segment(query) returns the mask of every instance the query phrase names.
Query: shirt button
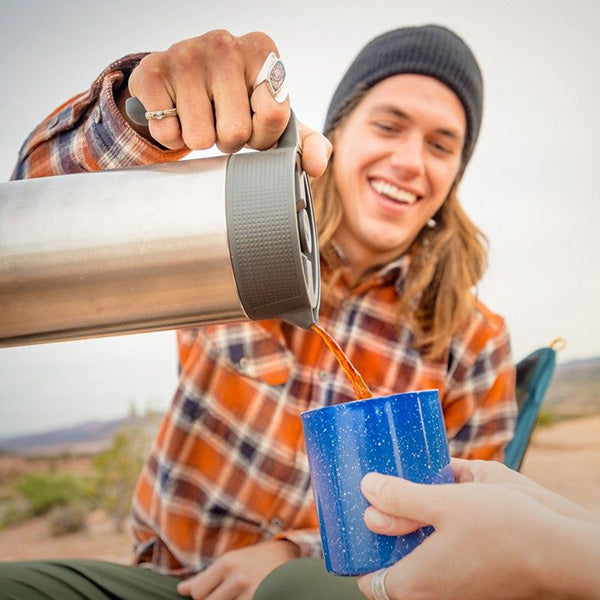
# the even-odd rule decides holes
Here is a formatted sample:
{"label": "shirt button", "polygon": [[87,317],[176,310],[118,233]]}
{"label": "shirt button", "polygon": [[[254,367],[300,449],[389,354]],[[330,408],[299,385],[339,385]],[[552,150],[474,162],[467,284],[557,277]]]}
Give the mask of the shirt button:
{"label": "shirt button", "polygon": [[321,370],[318,375],[320,381],[325,382],[329,381],[330,377],[330,375],[327,371],[323,370]]}
{"label": "shirt button", "polygon": [[247,370],[248,366],[248,359],[244,357],[243,357],[239,360],[238,365],[238,367],[242,372]]}
{"label": "shirt button", "polygon": [[283,522],[282,519],[278,517],[274,517],[271,521],[270,523],[273,527],[280,528]]}
{"label": "shirt button", "polygon": [[48,124],[48,128],[52,128],[56,126],[59,122],[60,118],[58,115],[55,115],[50,121]]}

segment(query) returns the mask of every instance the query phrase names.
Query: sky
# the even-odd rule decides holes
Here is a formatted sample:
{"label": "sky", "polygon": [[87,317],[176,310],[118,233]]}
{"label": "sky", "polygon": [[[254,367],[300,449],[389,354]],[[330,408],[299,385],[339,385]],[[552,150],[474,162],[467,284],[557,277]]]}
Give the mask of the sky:
{"label": "sky", "polygon": [[[108,63],[130,52],[164,50],[175,42],[223,27],[237,36],[258,29],[272,36],[286,65],[293,107],[300,120],[321,129],[329,100],[341,76],[361,47],[373,36],[398,26],[435,23],[451,27],[469,43],[481,64],[485,82],[484,120],[478,144],[459,194],[468,213],[490,239],[490,266],[478,292],[483,302],[507,320],[517,360],[560,335],[568,343],[558,362],[600,355],[600,295],[599,258],[600,187],[598,183],[600,131],[600,1],[509,0],[329,1],[162,1],[0,0],[0,182],[8,181],[22,140],[49,112],[70,97],[86,88]],[[176,386],[176,349],[173,331],[0,350],[0,437],[124,415],[133,402],[139,409],[167,407]]]}

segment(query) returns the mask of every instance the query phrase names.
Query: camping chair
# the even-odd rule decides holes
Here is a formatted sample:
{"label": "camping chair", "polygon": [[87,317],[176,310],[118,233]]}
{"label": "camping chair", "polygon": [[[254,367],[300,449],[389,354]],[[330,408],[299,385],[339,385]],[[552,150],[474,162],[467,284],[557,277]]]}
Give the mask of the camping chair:
{"label": "camping chair", "polygon": [[550,346],[541,348],[533,352],[516,364],[516,392],[518,408],[518,415],[515,433],[513,438],[506,448],[504,463],[509,467],[515,470],[520,470],[546,392],[551,382],[555,367],[556,359],[556,352],[564,347],[564,340],[559,339],[553,341]]}

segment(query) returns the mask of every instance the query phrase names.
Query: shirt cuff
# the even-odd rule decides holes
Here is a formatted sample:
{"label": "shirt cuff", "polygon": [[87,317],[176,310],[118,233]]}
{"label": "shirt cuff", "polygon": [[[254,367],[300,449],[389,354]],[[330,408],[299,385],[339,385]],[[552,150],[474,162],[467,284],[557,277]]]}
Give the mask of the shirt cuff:
{"label": "shirt cuff", "polygon": [[97,79],[92,88],[99,87],[97,104],[90,113],[84,126],[86,145],[92,153],[100,169],[108,169],[175,161],[182,158],[189,153],[189,149],[173,150],[165,149],[140,135],[132,128],[117,108],[115,101],[115,95],[125,83],[126,79],[144,55],[132,55],[114,63]]}
{"label": "shirt cuff", "polygon": [[19,153],[19,162],[12,177],[17,179],[132,166],[174,161],[184,157],[190,151],[186,148],[177,151],[167,150],[137,134],[117,108],[114,96],[122,87],[133,70],[147,53],[127,55],[112,63],[98,76],[89,89],[69,100],[55,110],[28,136]]}
{"label": "shirt cuff", "polygon": [[293,530],[281,532],[272,538],[275,540],[286,540],[291,542],[298,546],[300,553],[298,557],[323,558],[322,546],[320,536],[318,530],[306,529],[300,530]]}

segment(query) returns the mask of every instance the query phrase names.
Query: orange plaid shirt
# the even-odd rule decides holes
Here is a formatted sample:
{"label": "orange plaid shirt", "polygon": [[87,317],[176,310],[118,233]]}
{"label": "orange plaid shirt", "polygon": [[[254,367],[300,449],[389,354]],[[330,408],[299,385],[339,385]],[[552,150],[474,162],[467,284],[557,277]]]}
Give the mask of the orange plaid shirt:
{"label": "orange plaid shirt", "polygon": [[[178,331],[181,370],[179,385],[139,479],[133,502],[132,517],[136,562],[150,562],[156,569],[180,575],[195,573],[228,550],[271,539],[289,539],[298,545],[303,556],[320,555],[320,544],[299,415],[301,411],[353,399],[351,387],[334,358],[316,334],[278,321],[219,325]],[[441,359],[429,360],[415,347],[413,334],[408,326],[396,327],[394,307],[408,266],[406,256],[374,273],[357,288],[349,289],[343,277],[323,299],[319,318],[323,326],[333,335],[362,374],[373,393],[380,395],[419,389],[439,388],[451,451],[454,456],[502,460],[504,447],[512,437],[516,416],[514,369],[504,321],[479,302],[468,325],[451,341]],[[25,142],[13,177],[21,178],[178,160],[186,153],[162,150],[136,135],[118,113],[112,94],[143,55],[134,55],[113,63],[94,83],[89,91],[64,104],[41,123]]]}

